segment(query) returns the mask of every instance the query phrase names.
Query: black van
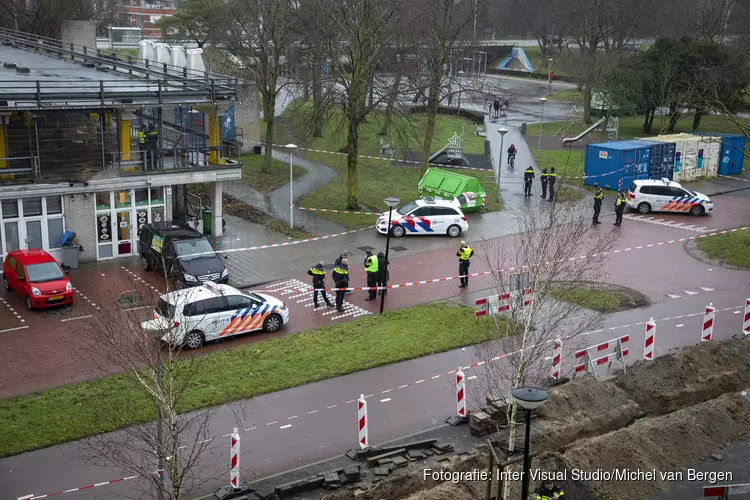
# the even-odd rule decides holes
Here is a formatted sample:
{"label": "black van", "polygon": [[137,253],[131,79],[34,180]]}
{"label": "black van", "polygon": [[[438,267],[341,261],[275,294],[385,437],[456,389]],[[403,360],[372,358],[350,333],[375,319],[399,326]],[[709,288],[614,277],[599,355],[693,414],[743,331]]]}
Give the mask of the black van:
{"label": "black van", "polygon": [[138,251],[144,269],[163,271],[165,267],[170,280],[185,287],[196,286],[208,281],[224,284],[228,283],[229,272],[206,238],[199,232],[187,226],[179,226],[167,221],[145,225],[140,229]]}

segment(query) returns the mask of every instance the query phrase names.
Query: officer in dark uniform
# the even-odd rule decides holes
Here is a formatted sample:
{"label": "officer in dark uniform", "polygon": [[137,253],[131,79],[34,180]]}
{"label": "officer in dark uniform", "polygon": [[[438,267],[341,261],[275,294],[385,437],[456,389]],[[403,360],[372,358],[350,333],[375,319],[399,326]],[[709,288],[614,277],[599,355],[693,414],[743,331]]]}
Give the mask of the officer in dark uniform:
{"label": "officer in dark uniform", "polygon": [[[382,251],[377,254],[378,260],[378,268],[377,287],[386,287],[389,280],[389,271],[385,270],[386,265],[386,260],[385,255]],[[384,288],[382,290],[378,290],[378,295],[382,294],[385,295],[388,289]],[[390,265],[390,263],[388,260],[387,264]]]}
{"label": "officer in dark uniform", "polygon": [[541,174],[540,179],[542,187],[542,195],[541,193],[542,198],[546,198],[547,191],[547,187],[549,174],[546,168],[544,169],[543,169]]}
{"label": "officer in dark uniform", "polygon": [[349,274],[348,259],[345,257],[341,259],[339,264],[334,267],[332,275],[336,288],[336,297],[335,301],[336,305],[336,310],[339,312],[344,312],[343,307],[343,303],[346,291],[341,289],[347,288],[349,285]]}
{"label": "officer in dark uniform", "polygon": [[594,209],[593,220],[592,225],[602,224],[599,220],[599,216],[602,204],[603,198],[603,193],[601,187],[598,187],[594,196]]}
{"label": "officer in dark uniform", "polygon": [[325,289],[325,270],[323,266],[323,262],[321,261],[315,266],[308,270],[307,274],[312,276],[312,282],[314,290],[313,297],[314,303],[314,307],[318,309],[318,297],[319,291],[328,307],[333,307],[333,305],[328,298]]}
{"label": "officer in dark uniform", "polygon": [[625,195],[621,192],[619,192],[615,204],[616,221],[613,225],[619,226],[621,225],[626,204]]}
{"label": "officer in dark uniform", "polygon": [[535,175],[533,167],[529,166],[524,172],[524,177],[525,197],[532,197],[532,185]]}
{"label": "officer in dark uniform", "polygon": [[549,485],[549,483],[543,481],[539,487],[534,492],[536,500],[553,500],[553,495],[552,486]]}
{"label": "officer in dark uniform", "polygon": [[473,250],[467,245],[465,241],[461,241],[461,246],[456,254],[459,260],[459,268],[460,284],[459,288],[468,288],[468,275],[470,264],[470,259],[474,254]]}
{"label": "officer in dark uniform", "polygon": [[[334,266],[338,266],[344,258],[348,258],[349,254],[348,255],[348,250],[345,250],[342,254],[341,253],[334,263]],[[344,293],[347,295],[354,294],[354,292],[352,291],[348,291]]]}
{"label": "officer in dark uniform", "polygon": [[150,123],[147,130],[146,135],[146,139],[148,162],[151,168],[156,168],[156,160],[157,152],[159,141],[159,134],[155,127],[154,127],[153,123]]}
{"label": "officer in dark uniform", "polygon": [[377,295],[377,290],[373,287],[377,287],[378,265],[378,257],[373,255],[371,250],[369,248],[366,252],[366,257],[364,263],[365,270],[367,278],[367,286],[370,287],[366,301],[371,301],[376,299]]}
{"label": "officer in dark uniform", "polygon": [[549,188],[549,196],[548,201],[553,201],[554,197],[554,188],[556,181],[556,174],[555,169],[553,166],[548,176]]}

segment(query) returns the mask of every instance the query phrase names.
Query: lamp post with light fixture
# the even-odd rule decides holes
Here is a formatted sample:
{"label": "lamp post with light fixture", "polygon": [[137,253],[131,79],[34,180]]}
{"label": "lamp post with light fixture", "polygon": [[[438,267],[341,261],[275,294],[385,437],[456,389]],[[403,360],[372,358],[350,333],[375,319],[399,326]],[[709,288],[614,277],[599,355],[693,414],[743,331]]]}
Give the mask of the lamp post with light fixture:
{"label": "lamp post with light fixture", "polygon": [[290,153],[289,161],[290,195],[290,227],[293,228],[294,226],[294,219],[293,215],[294,211],[293,186],[293,152],[299,147],[291,142],[283,147],[289,149]]}
{"label": "lamp post with light fixture", "polygon": [[541,145],[542,131],[544,120],[544,105],[548,100],[547,98],[543,97],[542,96],[539,100],[541,104],[541,119],[539,132],[538,147],[537,149],[541,149]]}
{"label": "lamp post with light fixture", "polygon": [[496,176],[496,182],[497,186],[496,195],[496,202],[501,200],[500,188],[500,184],[502,161],[505,153],[504,146],[504,136],[510,131],[506,128],[500,128],[496,130],[501,136],[501,148]]}
{"label": "lamp post with light fixture", "polygon": [[527,500],[529,492],[530,458],[530,441],[531,411],[543,405],[548,400],[548,394],[546,391],[532,387],[519,387],[512,390],[511,394],[514,402],[524,410],[526,415],[525,422],[525,433],[524,460],[522,482],[522,500]]}
{"label": "lamp post with light fixture", "polygon": [[551,88],[552,68],[552,64],[554,60],[551,57],[547,60],[549,61],[548,76],[548,95],[551,95]]}
{"label": "lamp post with light fixture", "polygon": [[[388,217],[386,243],[384,270],[382,277],[383,281],[381,286],[386,286],[387,284],[388,269],[389,247],[391,232],[392,209],[397,206],[401,201],[397,198],[390,197],[383,200],[389,208]],[[384,313],[384,303],[387,288],[380,290],[381,294],[380,313]]]}

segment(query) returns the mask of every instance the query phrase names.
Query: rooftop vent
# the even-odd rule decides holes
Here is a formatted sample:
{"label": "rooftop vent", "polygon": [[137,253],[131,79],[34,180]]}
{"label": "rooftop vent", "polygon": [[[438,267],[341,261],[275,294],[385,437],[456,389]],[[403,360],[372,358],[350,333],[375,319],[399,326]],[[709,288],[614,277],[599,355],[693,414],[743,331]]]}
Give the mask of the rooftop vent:
{"label": "rooftop vent", "polygon": [[20,67],[16,67],[16,71],[17,73],[28,74],[30,73],[30,69],[28,68]]}
{"label": "rooftop vent", "polygon": [[8,69],[12,69],[16,68],[16,63],[6,62],[4,64],[3,62],[3,67]]}

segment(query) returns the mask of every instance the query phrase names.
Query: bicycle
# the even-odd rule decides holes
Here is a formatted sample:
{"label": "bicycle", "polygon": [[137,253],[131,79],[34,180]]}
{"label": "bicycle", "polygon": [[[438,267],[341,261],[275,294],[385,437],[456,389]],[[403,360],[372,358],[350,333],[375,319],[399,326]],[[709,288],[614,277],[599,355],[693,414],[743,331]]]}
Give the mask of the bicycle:
{"label": "bicycle", "polygon": [[515,158],[516,154],[515,153],[511,155],[510,155],[508,159],[508,167],[509,169],[513,169],[514,168]]}

